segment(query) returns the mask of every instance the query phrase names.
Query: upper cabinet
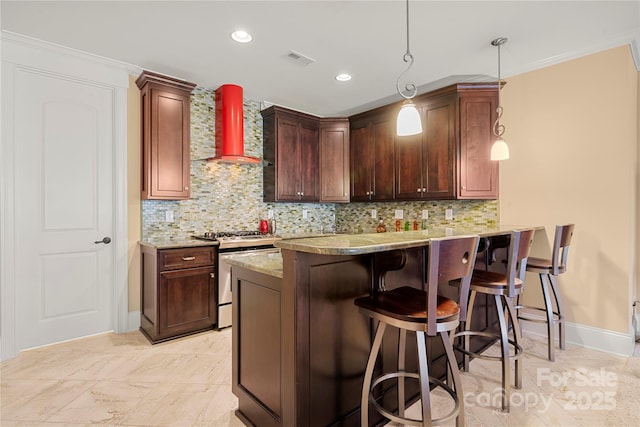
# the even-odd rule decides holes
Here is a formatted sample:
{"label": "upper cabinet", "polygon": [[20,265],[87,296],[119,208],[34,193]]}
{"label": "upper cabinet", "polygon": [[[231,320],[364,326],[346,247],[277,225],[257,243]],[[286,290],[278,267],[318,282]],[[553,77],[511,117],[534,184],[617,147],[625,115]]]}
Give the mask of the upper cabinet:
{"label": "upper cabinet", "polygon": [[263,177],[264,191],[263,198],[265,202],[295,201],[314,202],[319,201],[318,184],[319,125],[317,119],[312,116],[278,107],[273,106],[262,111],[263,121],[263,156],[266,164],[263,170]]}
{"label": "upper cabinet", "polygon": [[396,163],[396,199],[408,200],[431,199],[451,199],[455,197],[455,148],[456,98],[455,94],[423,100],[417,106],[423,125],[423,132],[418,135],[400,137],[395,135]]}
{"label": "upper cabinet", "polygon": [[150,72],[144,71],[135,82],[141,91],[142,177],[141,199],[173,200],[188,199],[190,195],[190,93],[195,88],[195,84]]}
{"label": "upper cabinet", "polygon": [[490,150],[495,138],[492,132],[492,127],[496,117],[497,97],[497,84],[454,84],[413,98],[423,123],[423,132],[418,135],[401,137],[395,136],[395,119],[402,103],[397,103],[351,117],[351,169],[352,201],[391,200],[494,199],[498,198],[498,162],[490,160]]}
{"label": "upper cabinet", "polygon": [[389,201],[394,199],[394,144],[395,120],[389,108],[375,110],[350,117],[351,134],[350,140],[351,188],[351,200],[355,202],[364,201]]}
{"label": "upper cabinet", "polygon": [[263,156],[266,163],[263,170],[264,202],[349,202],[348,155],[349,128],[347,119],[324,119],[276,106],[272,106],[262,111],[263,123]]}
{"label": "upper cabinet", "polygon": [[495,88],[491,90],[465,90],[459,93],[459,111],[460,117],[459,140],[458,194],[458,199],[497,199],[499,194],[499,162],[490,160],[490,153],[493,142],[496,138],[493,132],[493,125],[496,119],[496,111],[498,103],[497,92]]}
{"label": "upper cabinet", "polygon": [[321,119],[319,143],[320,147],[320,157],[319,161],[320,171],[320,202],[349,202],[350,198],[349,163],[349,120],[345,118],[343,119]]}

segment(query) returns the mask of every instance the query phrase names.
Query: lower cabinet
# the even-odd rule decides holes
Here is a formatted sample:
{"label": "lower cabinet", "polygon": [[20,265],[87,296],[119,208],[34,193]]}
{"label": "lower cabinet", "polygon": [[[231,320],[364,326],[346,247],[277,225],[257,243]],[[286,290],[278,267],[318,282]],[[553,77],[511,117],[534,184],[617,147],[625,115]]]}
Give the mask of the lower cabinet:
{"label": "lower cabinet", "polygon": [[140,330],[154,343],[212,328],[216,323],[216,266],[217,250],[215,246],[162,249],[142,244],[141,326]]}

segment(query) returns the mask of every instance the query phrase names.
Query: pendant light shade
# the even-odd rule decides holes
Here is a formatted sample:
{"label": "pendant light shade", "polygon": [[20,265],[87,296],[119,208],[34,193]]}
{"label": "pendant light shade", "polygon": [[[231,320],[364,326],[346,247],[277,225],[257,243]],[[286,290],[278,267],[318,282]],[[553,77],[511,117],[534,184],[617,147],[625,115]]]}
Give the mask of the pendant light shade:
{"label": "pendant light shade", "polygon": [[402,105],[397,117],[397,136],[408,136],[422,133],[422,125],[420,116],[414,103],[408,100]]}
{"label": "pendant light shade", "polygon": [[506,143],[503,138],[499,137],[493,144],[491,150],[490,158],[494,161],[505,160],[509,159],[509,149]]}
{"label": "pendant light shade", "polygon": [[417,93],[417,89],[415,85],[411,83],[406,83],[404,89],[409,94],[405,94],[400,88],[400,78],[410,69],[413,64],[414,60],[409,48],[409,1],[406,0],[406,24],[407,31],[406,35],[407,41],[407,49],[402,61],[410,63],[407,68],[398,78],[396,83],[397,91],[405,100],[397,116],[397,129],[396,134],[399,136],[408,136],[422,133],[422,125],[419,113],[415,105],[411,100]]}

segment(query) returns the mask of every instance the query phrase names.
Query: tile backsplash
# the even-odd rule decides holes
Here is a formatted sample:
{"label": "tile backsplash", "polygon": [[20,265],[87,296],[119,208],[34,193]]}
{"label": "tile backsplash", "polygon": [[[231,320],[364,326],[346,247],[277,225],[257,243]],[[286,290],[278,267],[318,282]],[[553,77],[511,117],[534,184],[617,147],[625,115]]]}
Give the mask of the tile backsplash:
{"label": "tile backsplash", "polygon": [[[267,216],[270,210],[276,220],[278,233],[284,237],[331,232],[374,232],[379,219],[383,219],[388,231],[394,231],[395,211],[402,210],[404,218],[412,222],[416,220],[420,221],[423,209],[429,210],[428,226],[444,225],[487,224],[498,223],[498,201],[449,201],[335,204],[268,203],[262,202],[262,167],[258,165],[242,165],[206,162],[206,159],[215,156],[215,90],[197,87],[191,95],[191,199],[176,201],[142,200],[142,240],[149,240],[173,238],[180,239],[207,231],[224,231],[257,230],[260,218]],[[262,158],[262,130],[261,103],[245,99],[244,111],[245,155]],[[445,209],[453,208],[453,220],[445,221]],[[371,217],[371,209],[376,209],[377,219]],[[173,215],[173,221],[167,221]]]}

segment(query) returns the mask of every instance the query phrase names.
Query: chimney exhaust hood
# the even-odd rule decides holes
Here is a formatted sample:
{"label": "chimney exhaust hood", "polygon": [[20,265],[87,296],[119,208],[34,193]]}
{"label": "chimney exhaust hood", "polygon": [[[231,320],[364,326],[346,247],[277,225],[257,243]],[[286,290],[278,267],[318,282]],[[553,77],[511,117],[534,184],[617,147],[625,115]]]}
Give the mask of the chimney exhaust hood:
{"label": "chimney exhaust hood", "polygon": [[244,155],[244,131],[243,108],[243,90],[241,86],[230,84],[225,84],[216,89],[215,94],[215,141],[216,156],[207,160],[218,162],[241,164],[257,164],[262,161],[257,158]]}

